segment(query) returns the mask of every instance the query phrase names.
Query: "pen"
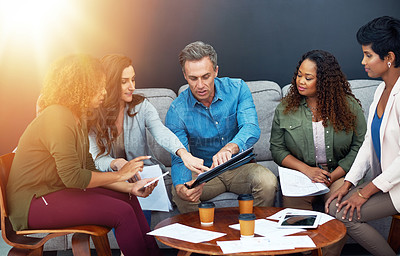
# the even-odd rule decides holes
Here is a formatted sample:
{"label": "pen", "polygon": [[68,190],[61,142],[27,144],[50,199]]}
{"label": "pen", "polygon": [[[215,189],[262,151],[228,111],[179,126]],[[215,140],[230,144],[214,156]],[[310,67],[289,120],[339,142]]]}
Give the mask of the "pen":
{"label": "pen", "polygon": [[[330,177],[328,175],[324,174],[325,176],[328,180],[329,181],[330,181]],[[321,165],[319,164],[316,165],[321,169],[323,169]]]}

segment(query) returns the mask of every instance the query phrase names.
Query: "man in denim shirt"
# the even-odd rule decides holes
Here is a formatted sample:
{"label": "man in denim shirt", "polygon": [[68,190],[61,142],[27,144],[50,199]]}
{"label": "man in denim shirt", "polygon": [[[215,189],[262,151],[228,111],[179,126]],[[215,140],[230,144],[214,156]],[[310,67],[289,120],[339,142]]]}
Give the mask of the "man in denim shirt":
{"label": "man in denim shirt", "polygon": [[[252,96],[248,87],[242,79],[218,78],[217,54],[211,45],[200,42],[195,42],[188,45],[181,51],[179,58],[185,79],[186,79],[190,87],[184,91],[172,102],[166,117],[166,126],[176,134],[186,148],[195,156],[204,160],[204,165],[214,167],[227,161],[234,155],[253,146],[259,138],[260,134],[257,115]],[[171,172],[173,184],[172,194],[173,200],[181,213],[196,211],[199,202],[209,200],[222,193],[228,191],[238,194],[253,193],[255,206],[273,206],[277,184],[277,179],[271,171],[255,163],[248,163],[231,170],[227,171],[215,178],[192,189],[186,188],[185,183],[191,184],[197,174],[186,168],[180,158],[172,155],[172,168]],[[205,169],[199,166],[198,169]]]}

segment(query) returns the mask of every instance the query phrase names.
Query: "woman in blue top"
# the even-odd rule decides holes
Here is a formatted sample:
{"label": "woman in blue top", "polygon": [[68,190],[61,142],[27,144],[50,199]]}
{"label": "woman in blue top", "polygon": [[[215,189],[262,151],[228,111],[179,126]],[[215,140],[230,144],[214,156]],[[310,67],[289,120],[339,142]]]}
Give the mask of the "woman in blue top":
{"label": "woman in blue top", "polygon": [[[326,201],[325,210],[343,222],[346,226],[348,235],[360,244],[372,254],[385,256],[396,255],[383,236],[368,224],[369,221],[382,218],[396,214],[400,212],[400,86],[400,20],[385,16],[374,19],[360,28],[357,34],[357,40],[362,46],[364,57],[361,62],[370,78],[382,78],[383,82],[377,87],[369,112],[367,131],[364,141],[351,168],[345,177],[345,183]],[[330,248],[334,255],[339,255],[345,240]],[[364,177],[369,169],[372,174],[372,181],[362,182]]]}

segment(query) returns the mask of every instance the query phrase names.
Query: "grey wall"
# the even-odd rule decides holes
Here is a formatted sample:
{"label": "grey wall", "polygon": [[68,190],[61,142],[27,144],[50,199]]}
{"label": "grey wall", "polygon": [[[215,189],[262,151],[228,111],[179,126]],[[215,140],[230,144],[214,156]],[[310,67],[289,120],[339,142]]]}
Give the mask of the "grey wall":
{"label": "grey wall", "polygon": [[[321,49],[329,51],[335,55],[349,79],[368,78],[361,65],[362,51],[355,38],[356,32],[360,26],[378,16],[388,15],[400,18],[400,0],[116,0],[68,0],[75,7],[67,20],[53,22],[48,26],[64,28],[38,36],[41,43],[37,45],[37,39],[30,34],[29,24],[13,32],[14,39],[6,38],[0,23],[0,155],[10,151],[17,145],[18,139],[26,127],[35,116],[35,103],[40,91],[41,84],[45,69],[51,62],[60,57],[77,51],[90,53],[98,57],[108,53],[122,53],[132,57],[136,71],[138,88],[159,87],[166,87],[177,91],[180,85],[185,84],[177,58],[180,51],[186,44],[196,40],[201,40],[213,45],[218,52],[220,76],[239,77],[247,81],[264,79],[274,81],[282,86],[289,83],[299,59],[304,52],[314,49]],[[65,13],[54,15],[63,17]],[[21,14],[16,10],[15,15]]]}
{"label": "grey wall", "polygon": [[264,79],[276,81],[280,86],[289,83],[299,59],[304,52],[314,49],[321,49],[329,51],[335,55],[349,79],[363,78],[367,77],[360,63],[362,55],[361,48],[356,41],[355,34],[359,27],[374,18],[383,15],[388,15],[400,18],[400,1],[374,0],[219,0],[186,1],[171,0],[167,1],[153,1],[150,13],[143,22],[148,29],[142,37],[150,39],[140,52],[146,53],[145,61],[140,61],[145,56],[137,55],[136,68],[140,78],[138,86],[167,86],[175,90],[185,82],[182,77],[177,59],[178,52],[188,43],[197,40],[202,40],[213,45],[218,52],[220,71],[220,76],[240,77],[246,80],[255,80]]}

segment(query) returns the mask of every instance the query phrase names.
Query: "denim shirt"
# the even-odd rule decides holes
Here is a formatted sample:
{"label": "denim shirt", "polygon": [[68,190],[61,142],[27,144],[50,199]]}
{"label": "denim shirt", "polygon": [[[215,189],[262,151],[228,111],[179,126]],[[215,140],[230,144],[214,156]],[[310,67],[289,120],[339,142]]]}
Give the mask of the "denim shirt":
{"label": "denim shirt", "polygon": [[[282,165],[283,159],[290,154],[310,166],[316,166],[315,149],[313,137],[312,120],[312,116],[311,112],[307,106],[305,99],[302,100],[297,111],[286,114],[283,113],[285,107],[282,101],[276,108],[272,126],[270,142],[270,149],[274,160],[278,165]],[[342,131],[335,132],[332,125],[328,123],[324,130],[326,158],[329,171],[333,171],[340,165],[347,174],[363,142],[366,131],[366,122],[361,106],[352,98],[348,96],[348,101],[350,109],[356,116],[356,123],[355,131],[346,132]]]}
{"label": "denim shirt", "polygon": [[[256,110],[250,90],[243,80],[239,79],[223,78],[215,78],[215,94],[211,104],[208,108],[195,99],[189,88],[182,92],[172,103],[166,116],[166,125],[171,131],[175,133],[182,143],[191,154],[204,160],[204,165],[210,167],[212,163],[212,157],[223,147],[229,143],[236,143],[241,151],[245,150],[254,145],[259,138],[260,132]],[[192,174],[190,170],[185,167],[181,159],[175,155],[171,155],[172,161],[171,175],[174,186],[192,180]]]}

